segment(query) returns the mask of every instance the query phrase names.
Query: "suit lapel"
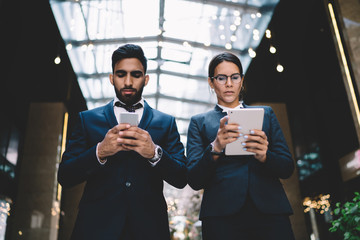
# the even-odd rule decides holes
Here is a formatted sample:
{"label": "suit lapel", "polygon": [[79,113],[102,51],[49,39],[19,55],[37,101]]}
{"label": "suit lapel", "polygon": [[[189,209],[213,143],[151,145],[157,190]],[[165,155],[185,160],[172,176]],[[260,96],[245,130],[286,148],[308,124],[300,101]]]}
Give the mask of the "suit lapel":
{"label": "suit lapel", "polygon": [[144,108],[143,115],[139,124],[139,128],[144,129],[146,129],[150,123],[153,117],[153,113],[152,108],[148,105],[146,101],[144,99]]}
{"label": "suit lapel", "polygon": [[113,104],[113,100],[108,103],[108,104],[104,106],[104,114],[106,119],[110,126],[110,128],[112,128],[118,124],[114,113]]}

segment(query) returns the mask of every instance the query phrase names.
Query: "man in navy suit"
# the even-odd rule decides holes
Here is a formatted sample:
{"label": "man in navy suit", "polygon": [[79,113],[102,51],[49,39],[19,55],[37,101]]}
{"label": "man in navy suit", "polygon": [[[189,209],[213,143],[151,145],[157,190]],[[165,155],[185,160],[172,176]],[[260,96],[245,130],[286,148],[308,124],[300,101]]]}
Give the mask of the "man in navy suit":
{"label": "man in navy suit", "polygon": [[[114,86],[116,97],[106,105],[95,109],[79,113],[77,123],[69,140],[58,171],[58,181],[64,187],[70,187],[86,181],[86,185],[79,206],[79,210],[72,236],[75,240],[88,239],[107,240],[130,239],[138,240],[149,239],[170,240],[167,207],[163,194],[163,180],[178,188],[183,188],[186,184],[186,160],[184,156],[184,148],[181,142],[174,117],[168,115],[151,108],[142,97],[143,88],[149,82],[149,77],[146,73],[147,65],[146,58],[141,47],[131,44],[126,44],[115,50],[112,56],[112,62],[113,72],[110,76],[110,82]],[[119,113],[128,111],[138,113],[139,125],[134,127],[127,123],[119,123]]]}

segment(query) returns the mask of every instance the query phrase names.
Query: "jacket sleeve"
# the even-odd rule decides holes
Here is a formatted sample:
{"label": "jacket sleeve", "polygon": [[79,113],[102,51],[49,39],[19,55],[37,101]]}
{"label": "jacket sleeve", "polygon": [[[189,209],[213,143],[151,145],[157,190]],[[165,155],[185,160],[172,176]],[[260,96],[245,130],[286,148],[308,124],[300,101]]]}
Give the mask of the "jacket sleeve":
{"label": "jacket sleeve", "polygon": [[90,175],[91,175],[103,166],[98,162],[96,155],[96,146],[88,146],[84,129],[83,119],[81,113],[79,113],[74,129],[69,139],[58,170],[58,182],[64,187],[71,187],[83,182],[87,180]]}
{"label": "jacket sleeve", "polygon": [[160,145],[163,149],[163,154],[161,159],[155,167],[160,173],[165,181],[177,188],[181,188],[185,187],[187,183],[186,176],[186,159],[184,155],[184,147],[180,140],[180,136],[176,124],[175,120],[172,116],[171,122],[165,144]]}
{"label": "jacket sleeve", "polygon": [[188,172],[187,173],[188,184],[195,190],[203,189],[208,182],[211,177],[214,173],[216,169],[216,162],[214,161],[210,152],[210,145],[205,146],[201,134],[199,124],[193,116],[190,121],[187,138],[187,156],[188,160],[187,165]]}
{"label": "jacket sleeve", "polygon": [[273,110],[269,107],[269,115],[270,126],[268,138],[269,144],[267,154],[267,159],[264,165],[271,174],[279,178],[285,179],[290,177],[294,170],[294,162],[293,160],[280,126],[275,114],[274,114]]}

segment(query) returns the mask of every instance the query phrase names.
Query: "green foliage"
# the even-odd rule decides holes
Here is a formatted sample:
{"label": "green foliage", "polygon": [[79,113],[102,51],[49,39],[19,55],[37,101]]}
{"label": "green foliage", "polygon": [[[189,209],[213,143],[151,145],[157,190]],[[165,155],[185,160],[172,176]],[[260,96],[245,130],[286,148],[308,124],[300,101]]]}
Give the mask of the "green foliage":
{"label": "green foliage", "polygon": [[341,203],[336,203],[336,207],[334,211],[334,215],[336,216],[336,219],[332,221],[332,227],[328,230],[331,232],[336,232],[342,236],[344,240],[360,240],[360,194],[357,192],[355,192],[355,196],[352,201],[347,202],[342,205]]}

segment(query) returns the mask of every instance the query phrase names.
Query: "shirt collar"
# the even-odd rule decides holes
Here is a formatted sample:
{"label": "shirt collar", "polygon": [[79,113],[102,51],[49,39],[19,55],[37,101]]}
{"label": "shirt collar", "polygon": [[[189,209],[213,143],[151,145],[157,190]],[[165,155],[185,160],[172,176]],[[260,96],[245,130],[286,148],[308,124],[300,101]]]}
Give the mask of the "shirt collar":
{"label": "shirt collar", "polygon": [[243,105],[243,101],[239,101],[239,105],[233,108],[229,108],[221,105],[220,104],[216,104],[222,109],[222,112],[228,112],[228,110],[240,109],[244,107]]}
{"label": "shirt collar", "polygon": [[[121,102],[119,103],[126,104],[121,101],[115,96],[113,101],[113,105],[114,107],[116,102]],[[136,105],[137,103],[141,103],[144,108],[144,100],[143,96],[140,100],[140,101],[137,102],[132,105]]]}

